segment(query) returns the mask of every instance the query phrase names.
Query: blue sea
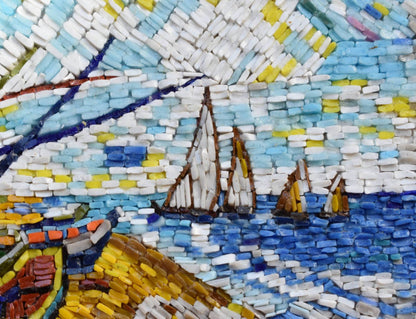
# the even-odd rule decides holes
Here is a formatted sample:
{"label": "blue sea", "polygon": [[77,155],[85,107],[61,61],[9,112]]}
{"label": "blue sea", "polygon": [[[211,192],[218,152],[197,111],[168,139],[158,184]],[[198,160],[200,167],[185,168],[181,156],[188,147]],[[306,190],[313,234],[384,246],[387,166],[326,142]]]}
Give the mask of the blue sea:
{"label": "blue sea", "polygon": [[[68,203],[83,202],[88,204],[90,209],[84,218],[72,225],[81,227],[93,219],[105,217],[118,206],[125,212],[112,232],[135,235],[142,239],[151,234],[158,238],[150,244],[184,266],[191,264],[211,264],[214,258],[227,255],[236,261],[245,260],[248,267],[235,269],[228,263],[210,266],[209,270],[196,273],[197,277],[207,282],[222,278],[230,278],[225,290],[245,288],[245,293],[232,295],[236,303],[248,296],[267,296],[267,300],[258,301],[275,305],[276,318],[297,318],[290,311],[290,304],[298,299],[280,292],[278,287],[269,287],[267,281],[261,281],[260,277],[275,274],[280,278],[285,278],[285,285],[292,286],[312,282],[315,287],[323,285],[325,293],[335,294],[356,302],[362,301],[381,309],[381,315],[416,314],[416,216],[415,212],[416,192],[398,194],[381,193],[375,194],[349,194],[349,216],[336,216],[327,220],[319,217],[326,200],[326,196],[306,194],[308,217],[300,221],[288,217],[272,215],[271,211],[277,203],[277,196],[258,195],[256,208],[253,214],[221,213],[217,218],[207,215],[175,214],[163,212],[140,214],[140,209],[150,207],[152,200],[162,204],[166,195],[136,196],[120,195],[97,197],[59,197],[45,199],[44,204],[38,205],[37,210],[46,212],[48,207],[64,206]],[[340,276],[371,276],[382,273],[389,273],[395,282],[406,288],[397,290],[396,294],[406,306],[397,308],[371,299],[340,288],[329,278],[318,275],[328,270],[340,272]],[[197,225],[210,229],[202,246],[201,239],[196,240],[192,230]],[[308,274],[300,280],[293,268],[284,268],[285,261],[304,269]],[[326,308],[313,302],[308,303],[316,308],[330,311],[347,319],[339,310]],[[203,246],[215,246],[219,248],[212,252],[204,252]],[[270,258],[271,254],[279,257]]]}

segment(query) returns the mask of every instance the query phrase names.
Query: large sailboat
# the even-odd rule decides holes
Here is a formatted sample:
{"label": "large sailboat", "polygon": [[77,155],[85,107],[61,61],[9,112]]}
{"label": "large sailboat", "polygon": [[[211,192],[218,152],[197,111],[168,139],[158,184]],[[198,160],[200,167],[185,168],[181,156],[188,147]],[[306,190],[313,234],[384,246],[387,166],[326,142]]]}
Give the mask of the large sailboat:
{"label": "large sailboat", "polygon": [[230,139],[232,145],[231,162],[229,168],[220,168],[218,140],[219,136],[215,123],[210,96],[209,88],[205,88],[204,100],[197,125],[192,146],[187,155],[187,164],[169,191],[162,210],[173,213],[191,213],[195,215],[207,214],[216,215],[219,211],[226,212],[234,211],[240,213],[251,213],[256,206],[256,194],[254,188],[254,180],[250,165],[249,157],[237,128],[221,135],[222,140]]}

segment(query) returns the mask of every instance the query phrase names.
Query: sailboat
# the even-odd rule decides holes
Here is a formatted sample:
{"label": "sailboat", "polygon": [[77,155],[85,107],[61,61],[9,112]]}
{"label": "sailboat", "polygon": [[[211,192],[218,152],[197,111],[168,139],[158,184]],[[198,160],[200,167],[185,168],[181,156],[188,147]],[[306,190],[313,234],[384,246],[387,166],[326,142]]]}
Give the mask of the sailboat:
{"label": "sailboat", "polygon": [[224,201],[222,207],[221,207],[223,211],[235,211],[239,213],[251,213],[256,207],[256,194],[254,186],[254,180],[251,168],[248,154],[245,148],[244,143],[239,134],[238,129],[234,127],[233,130],[233,135],[232,142],[233,148],[230,171],[223,172],[224,176],[228,174],[227,184],[222,188],[225,192]]}
{"label": "sailboat", "polygon": [[306,199],[304,194],[310,190],[311,188],[307,167],[303,160],[299,160],[294,172],[288,176],[288,180],[282,192],[276,205],[276,207],[273,211],[274,214],[282,216],[289,216],[295,219],[305,219],[309,216],[306,211]]}
{"label": "sailboat", "polygon": [[348,197],[345,192],[345,184],[344,180],[339,172],[334,178],[330,187],[326,202],[324,206],[324,210],[321,214],[321,217],[325,217],[327,218],[335,216],[333,215],[348,216],[349,214],[349,210]]}
{"label": "sailboat", "polygon": [[[254,180],[250,165],[249,157],[237,128],[233,128],[227,136],[223,136],[231,139],[233,148],[231,156],[231,167],[221,169],[219,158],[218,135],[214,119],[209,89],[207,86],[204,95],[204,99],[193,140],[192,146],[187,155],[187,164],[175,182],[169,190],[165,201],[162,210],[173,213],[191,213],[195,215],[209,214],[214,216],[219,212],[235,211],[239,213],[251,213],[256,206],[256,194],[254,188]],[[220,194],[223,200],[219,203]]]}

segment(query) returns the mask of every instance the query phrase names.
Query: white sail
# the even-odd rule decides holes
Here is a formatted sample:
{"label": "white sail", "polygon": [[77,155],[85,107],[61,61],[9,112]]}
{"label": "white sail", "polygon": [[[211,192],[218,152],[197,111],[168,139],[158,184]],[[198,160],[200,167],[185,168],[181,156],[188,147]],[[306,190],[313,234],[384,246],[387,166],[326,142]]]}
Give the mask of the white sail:
{"label": "white sail", "polygon": [[183,209],[187,210],[191,209],[215,212],[219,206],[216,204],[218,191],[217,160],[215,137],[216,132],[211,113],[208,106],[204,104],[202,107],[199,123],[192,148],[189,153],[187,160],[188,163],[176,186],[168,198],[168,203],[164,205],[177,210]]}

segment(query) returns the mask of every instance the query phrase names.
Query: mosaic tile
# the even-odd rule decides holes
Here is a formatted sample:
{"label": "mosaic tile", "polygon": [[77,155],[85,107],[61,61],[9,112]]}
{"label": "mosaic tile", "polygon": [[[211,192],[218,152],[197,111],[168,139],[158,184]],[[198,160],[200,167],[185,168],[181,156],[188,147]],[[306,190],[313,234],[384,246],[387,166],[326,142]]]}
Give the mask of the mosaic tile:
{"label": "mosaic tile", "polygon": [[24,0],[0,0],[0,318],[211,318],[414,319],[416,312],[416,234],[415,222],[416,197],[415,127],[416,109],[415,58],[416,0],[255,0]]}

